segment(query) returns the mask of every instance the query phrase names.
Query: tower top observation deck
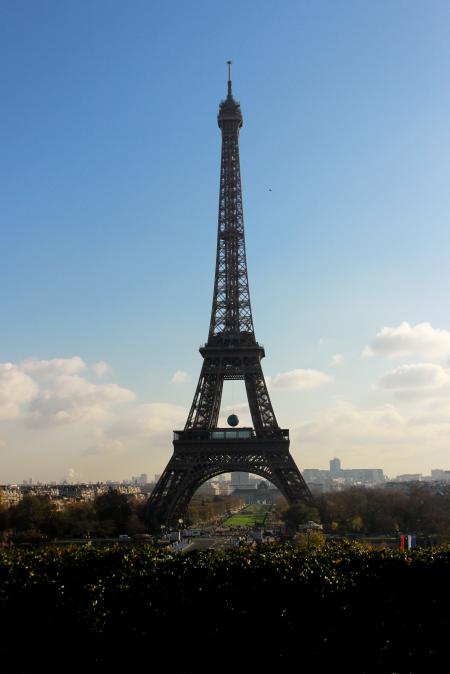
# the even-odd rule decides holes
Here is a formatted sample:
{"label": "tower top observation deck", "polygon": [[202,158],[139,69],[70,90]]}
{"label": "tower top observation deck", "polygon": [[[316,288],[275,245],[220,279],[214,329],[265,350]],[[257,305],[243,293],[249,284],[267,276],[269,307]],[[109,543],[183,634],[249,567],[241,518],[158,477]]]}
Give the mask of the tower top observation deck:
{"label": "tower top observation deck", "polygon": [[220,103],[218,117],[218,125],[221,129],[222,133],[231,134],[238,134],[243,124],[243,117],[241,112],[240,105],[234,98],[232,92],[231,67],[231,61],[228,61],[228,91],[227,98]]}

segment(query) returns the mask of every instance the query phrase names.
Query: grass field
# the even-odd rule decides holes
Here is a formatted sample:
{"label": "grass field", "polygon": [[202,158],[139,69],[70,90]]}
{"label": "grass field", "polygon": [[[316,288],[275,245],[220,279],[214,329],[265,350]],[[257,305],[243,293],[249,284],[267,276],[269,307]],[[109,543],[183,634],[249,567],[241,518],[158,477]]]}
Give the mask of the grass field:
{"label": "grass field", "polygon": [[272,507],[271,505],[259,504],[253,504],[247,506],[238,513],[233,515],[223,522],[223,526],[234,527],[246,527],[260,526],[264,525],[267,515]]}

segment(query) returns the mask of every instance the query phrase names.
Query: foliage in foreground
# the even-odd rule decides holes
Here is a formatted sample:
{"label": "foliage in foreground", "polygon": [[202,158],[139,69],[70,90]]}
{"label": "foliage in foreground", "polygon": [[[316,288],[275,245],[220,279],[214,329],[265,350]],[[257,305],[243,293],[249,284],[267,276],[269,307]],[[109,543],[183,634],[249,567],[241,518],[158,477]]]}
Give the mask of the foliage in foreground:
{"label": "foliage in foreground", "polygon": [[[347,672],[416,672],[437,670],[447,652],[450,558],[449,549],[429,549],[406,554],[389,550],[372,550],[352,544],[340,544],[307,552],[273,544],[256,550],[244,548],[227,552],[209,552],[175,556],[146,546],[132,549],[115,548],[24,551],[12,550],[0,553],[0,606],[3,628],[0,655],[2,663],[20,662],[20,672],[32,671],[48,656],[54,657],[57,651],[70,657],[70,666],[83,666],[84,671],[95,671],[98,666],[111,666],[113,671],[131,664],[149,665],[160,658],[172,672],[210,671],[212,658],[223,657],[232,642],[233,663],[239,662],[240,672],[247,665],[277,666],[280,672],[291,661],[315,661],[318,671],[342,669]],[[18,635],[26,646],[19,653],[13,644]]]}

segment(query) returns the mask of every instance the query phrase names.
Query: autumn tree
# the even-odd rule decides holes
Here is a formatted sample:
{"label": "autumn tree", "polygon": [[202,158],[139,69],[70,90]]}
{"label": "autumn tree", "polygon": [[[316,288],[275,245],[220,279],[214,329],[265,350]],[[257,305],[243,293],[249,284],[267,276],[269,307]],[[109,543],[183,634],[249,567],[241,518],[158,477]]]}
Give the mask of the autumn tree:
{"label": "autumn tree", "polygon": [[94,504],[94,509],[97,516],[98,520],[102,522],[104,526],[107,522],[115,533],[124,529],[132,513],[132,508],[126,495],[116,490],[112,489],[96,497]]}
{"label": "autumn tree", "polygon": [[282,514],[282,518],[288,527],[289,529],[296,530],[297,526],[308,522],[309,521],[319,521],[319,513],[316,507],[302,503],[299,503],[292,505]]}
{"label": "autumn tree", "polygon": [[22,532],[32,530],[39,531],[52,538],[60,536],[64,533],[64,528],[63,517],[49,497],[45,496],[26,495],[20,502],[10,508],[9,513],[9,526],[16,531]]}

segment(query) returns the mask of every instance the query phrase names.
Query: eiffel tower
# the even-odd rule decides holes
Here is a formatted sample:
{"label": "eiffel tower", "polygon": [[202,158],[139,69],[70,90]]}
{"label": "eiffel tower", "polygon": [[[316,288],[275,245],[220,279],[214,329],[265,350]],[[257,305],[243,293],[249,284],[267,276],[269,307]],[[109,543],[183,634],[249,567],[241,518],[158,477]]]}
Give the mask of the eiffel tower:
{"label": "eiffel tower", "polygon": [[[271,402],[260,363],[265,354],[264,347],[256,341],[251,308],[247,270],[239,155],[239,131],[243,124],[240,106],[232,95],[231,62],[228,62],[228,96],[219,104],[218,123],[222,136],[217,249],[213,300],[208,340],[200,349],[203,363],[197,387],[184,430],[174,431],[173,455],[148,500],[146,510],[149,528],[157,529],[159,525],[173,525],[184,516],[192,496],[202,483],[222,473],[238,471],[253,473],[266,479],[278,488],[290,504],[312,501],[311,494],[289,451],[289,430],[279,428]],[[224,380],[244,380],[253,428],[239,427],[237,415],[230,415],[228,422],[231,428],[218,428],[218,422]]]}

